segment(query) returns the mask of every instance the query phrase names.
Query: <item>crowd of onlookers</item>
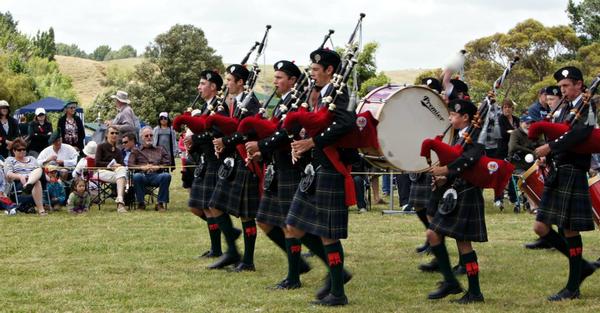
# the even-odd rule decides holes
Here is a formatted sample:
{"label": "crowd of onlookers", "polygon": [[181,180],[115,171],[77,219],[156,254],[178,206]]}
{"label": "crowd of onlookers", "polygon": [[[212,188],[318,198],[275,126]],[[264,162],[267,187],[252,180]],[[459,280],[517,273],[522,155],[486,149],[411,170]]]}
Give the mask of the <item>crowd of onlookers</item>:
{"label": "crowd of onlookers", "polygon": [[[131,108],[127,93],[119,90],[114,96],[117,113],[113,119],[105,121],[92,141],[86,142],[84,123],[76,113],[77,102],[65,103],[63,114],[54,128],[43,108],[36,108],[32,122],[22,116],[19,123],[11,116],[8,101],[0,100],[0,152],[2,164],[0,175],[0,207],[9,215],[19,212],[47,215],[51,211],[67,208],[71,213],[81,213],[87,211],[93,202],[102,203],[108,198],[113,198],[119,213],[128,212],[127,207],[146,209],[145,199],[148,193],[156,198],[155,210],[164,211],[168,207],[171,172],[175,166],[174,158],[180,152],[168,113],[162,111],[159,115],[159,125],[155,127],[143,126]],[[110,196],[103,196],[103,188],[110,191]]]}

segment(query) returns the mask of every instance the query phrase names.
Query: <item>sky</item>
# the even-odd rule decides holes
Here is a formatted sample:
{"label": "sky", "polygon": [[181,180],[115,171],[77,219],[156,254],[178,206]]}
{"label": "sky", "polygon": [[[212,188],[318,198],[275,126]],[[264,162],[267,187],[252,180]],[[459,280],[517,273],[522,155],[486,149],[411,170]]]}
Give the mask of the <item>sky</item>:
{"label": "sky", "polygon": [[329,29],[334,29],[333,44],[340,47],[348,40],[361,12],[366,14],[363,24],[362,42],[376,41],[380,44],[375,58],[379,70],[411,69],[440,67],[469,41],[500,32],[506,32],[520,22],[532,17],[547,26],[564,25],[569,23],[566,11],[567,0],[397,0],[393,1],[361,0],[304,0],[300,1],[278,0],[167,0],[64,0],[58,1],[36,0],[0,0],[0,12],[10,11],[19,24],[19,29],[30,36],[41,30],[54,27],[56,42],[76,44],[88,54],[101,44],[108,44],[114,51],[129,43],[141,53],[154,38],[176,24],[191,24],[203,30],[210,46],[222,56],[225,63],[239,63],[253,42],[261,40],[266,24],[272,25],[265,54],[259,63],[272,64],[281,59],[294,60],[298,64],[307,64],[310,52],[316,49]]}

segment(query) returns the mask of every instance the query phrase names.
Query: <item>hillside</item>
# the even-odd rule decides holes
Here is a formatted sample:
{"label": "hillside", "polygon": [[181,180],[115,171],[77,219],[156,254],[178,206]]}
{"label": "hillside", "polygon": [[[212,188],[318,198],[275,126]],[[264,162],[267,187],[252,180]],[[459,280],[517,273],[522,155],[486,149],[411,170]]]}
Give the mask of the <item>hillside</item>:
{"label": "hillside", "polygon": [[[92,103],[96,96],[103,91],[102,81],[106,78],[106,73],[109,66],[116,65],[121,68],[133,70],[136,65],[142,63],[144,58],[135,58],[114,60],[101,62],[92,60],[65,56],[55,56],[61,72],[71,77],[73,81],[73,85],[78,95],[83,107],[88,107]],[[384,71],[391,79],[393,83],[402,84],[412,84],[416,77],[425,69],[407,69],[401,70]],[[273,81],[272,77],[274,72],[272,65],[260,65],[261,69],[260,78],[255,89],[258,93],[270,94]]]}
{"label": "hillside", "polygon": [[92,103],[95,98],[104,88],[101,84],[106,77],[106,71],[110,65],[117,65],[124,68],[133,70],[135,65],[139,64],[144,60],[141,58],[134,58],[108,61],[102,62],[81,58],[57,55],[55,58],[59,66],[60,71],[64,74],[72,78],[73,86],[77,93],[82,106],[87,107]]}

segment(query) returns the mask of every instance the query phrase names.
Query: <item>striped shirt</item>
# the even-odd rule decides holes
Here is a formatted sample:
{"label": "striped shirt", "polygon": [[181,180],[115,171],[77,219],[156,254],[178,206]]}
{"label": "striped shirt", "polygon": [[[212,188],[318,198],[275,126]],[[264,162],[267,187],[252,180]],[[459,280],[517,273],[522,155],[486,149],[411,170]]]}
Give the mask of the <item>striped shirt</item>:
{"label": "striped shirt", "polygon": [[5,172],[8,176],[9,173],[20,174],[24,174],[26,175],[30,173],[35,169],[40,167],[39,163],[36,158],[30,156],[26,156],[22,162],[13,157],[8,157],[5,162]]}

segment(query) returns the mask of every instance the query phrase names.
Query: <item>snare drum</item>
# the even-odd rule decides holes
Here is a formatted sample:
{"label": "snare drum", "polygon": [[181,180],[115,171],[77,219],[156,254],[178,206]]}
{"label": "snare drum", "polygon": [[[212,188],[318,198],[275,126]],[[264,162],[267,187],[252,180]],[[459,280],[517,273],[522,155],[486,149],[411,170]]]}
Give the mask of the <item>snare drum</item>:
{"label": "snare drum", "polygon": [[534,202],[535,206],[539,208],[544,188],[544,177],[537,163],[536,163],[523,173],[519,179],[518,183],[518,187],[527,195],[530,201]]}
{"label": "snare drum", "polygon": [[[433,138],[443,133],[449,125],[449,112],[443,100],[436,92],[425,86],[413,86],[403,87],[395,85],[386,85],[372,91],[357,105],[357,114],[369,111],[378,120],[377,133],[379,149],[370,148],[364,149],[359,149],[367,161],[379,168],[385,169],[400,170],[406,172],[424,172],[430,168],[425,159],[420,156],[421,144],[425,138]],[[443,141],[449,143],[452,139],[449,131]],[[437,164],[437,157],[433,156],[433,162]]]}
{"label": "snare drum", "polygon": [[590,196],[592,203],[592,208],[594,220],[600,228],[600,175],[596,175],[588,180],[589,190]]}

